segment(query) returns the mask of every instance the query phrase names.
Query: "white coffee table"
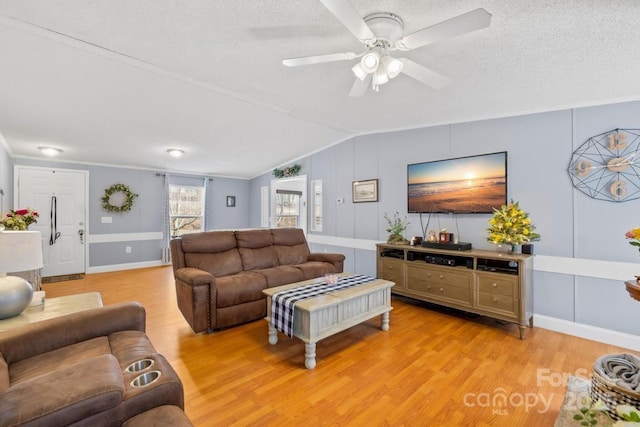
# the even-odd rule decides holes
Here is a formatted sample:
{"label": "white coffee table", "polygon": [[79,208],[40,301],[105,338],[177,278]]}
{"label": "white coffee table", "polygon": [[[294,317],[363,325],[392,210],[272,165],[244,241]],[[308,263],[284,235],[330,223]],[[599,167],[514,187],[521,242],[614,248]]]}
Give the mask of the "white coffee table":
{"label": "white coffee table", "polygon": [[56,317],[102,306],[101,294],[97,292],[92,292],[52,298],[46,298],[44,304],[39,306],[29,306],[19,315],[11,318],[0,320],[0,332],[25,325]]}
{"label": "white coffee table", "polygon": [[[390,290],[394,283],[386,280],[376,279],[375,280],[326,294],[302,300],[296,303],[294,310],[293,335],[305,342],[305,365],[306,369],[312,369],[316,366],[315,353],[316,343],[321,340],[381,314],[381,329],[386,332],[389,328],[389,313],[393,308],[391,304],[391,294]],[[278,292],[314,283],[317,279],[304,281],[263,290],[267,297],[267,321],[269,325],[268,336],[269,343],[273,345],[277,344],[278,338],[278,331],[270,323],[272,296]]]}

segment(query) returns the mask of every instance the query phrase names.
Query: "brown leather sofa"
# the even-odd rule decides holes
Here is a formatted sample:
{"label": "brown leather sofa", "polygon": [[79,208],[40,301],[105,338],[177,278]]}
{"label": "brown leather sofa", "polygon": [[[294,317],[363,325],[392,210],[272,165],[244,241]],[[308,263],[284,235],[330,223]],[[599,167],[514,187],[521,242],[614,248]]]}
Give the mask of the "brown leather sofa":
{"label": "brown leather sofa", "polygon": [[[0,333],[0,426],[119,426],[130,420],[153,416],[158,408],[182,421],[178,425],[192,425],[183,413],[184,403],[183,388],[180,379],[164,357],[155,350],[145,333],[146,312],[140,304],[131,302],[91,309],[35,323]],[[140,365],[141,370],[130,372],[129,365]],[[145,360],[153,362],[136,363]]]}
{"label": "brown leather sofa", "polygon": [[268,288],[319,277],[329,273],[339,273],[343,271],[344,255],[327,253],[310,253],[305,236],[301,229],[288,228],[233,231],[213,231],[185,235],[170,242],[178,305],[185,318],[195,333],[232,326],[266,317],[266,300],[262,290]]}

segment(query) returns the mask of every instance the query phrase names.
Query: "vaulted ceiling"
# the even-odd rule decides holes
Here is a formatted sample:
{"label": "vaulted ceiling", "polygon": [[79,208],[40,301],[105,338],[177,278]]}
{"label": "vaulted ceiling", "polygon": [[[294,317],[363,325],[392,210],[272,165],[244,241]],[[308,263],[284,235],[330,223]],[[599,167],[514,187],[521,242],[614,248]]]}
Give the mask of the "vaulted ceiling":
{"label": "vaulted ceiling", "polygon": [[[0,0],[0,140],[14,157],[41,158],[37,146],[49,145],[63,149],[59,160],[249,178],[356,135],[588,105],[640,99],[640,2],[636,0],[549,0],[545,1],[473,0],[450,1],[426,0],[350,0],[361,16],[382,10],[401,16],[407,34],[480,7],[492,14],[490,27],[404,53],[406,57],[452,79],[448,87],[436,91],[404,75],[358,99],[347,96],[355,79],[350,69],[358,59],[290,68],[281,65],[284,58],[363,50],[352,34],[318,0],[189,0]],[[169,157],[165,150],[175,147],[187,152],[180,160]]]}

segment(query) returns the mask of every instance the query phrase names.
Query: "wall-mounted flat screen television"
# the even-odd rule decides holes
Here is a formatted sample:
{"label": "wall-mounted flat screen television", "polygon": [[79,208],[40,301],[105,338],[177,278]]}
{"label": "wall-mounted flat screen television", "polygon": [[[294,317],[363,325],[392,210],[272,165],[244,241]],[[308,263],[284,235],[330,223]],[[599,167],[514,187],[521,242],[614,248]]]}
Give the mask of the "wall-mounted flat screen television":
{"label": "wall-mounted flat screen television", "polygon": [[407,165],[408,199],[408,213],[492,213],[494,207],[498,208],[502,205],[507,203],[507,151],[411,164]]}

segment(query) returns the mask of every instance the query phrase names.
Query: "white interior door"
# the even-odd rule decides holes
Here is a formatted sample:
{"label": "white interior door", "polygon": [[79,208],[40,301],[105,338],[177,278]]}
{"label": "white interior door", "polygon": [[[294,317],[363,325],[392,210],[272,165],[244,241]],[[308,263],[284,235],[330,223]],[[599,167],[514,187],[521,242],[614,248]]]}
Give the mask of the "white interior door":
{"label": "white interior door", "polygon": [[86,206],[86,197],[88,172],[72,170],[16,166],[14,172],[14,209],[20,209],[29,207],[38,212],[39,216],[37,223],[31,225],[28,229],[41,232],[43,240],[43,256],[44,266],[42,272],[42,277],[84,273],[85,268]]}

